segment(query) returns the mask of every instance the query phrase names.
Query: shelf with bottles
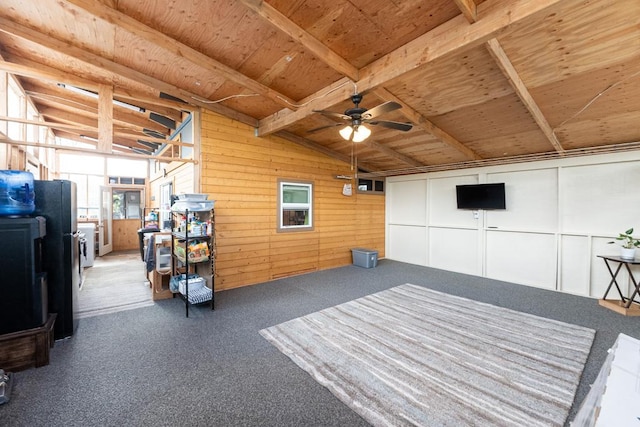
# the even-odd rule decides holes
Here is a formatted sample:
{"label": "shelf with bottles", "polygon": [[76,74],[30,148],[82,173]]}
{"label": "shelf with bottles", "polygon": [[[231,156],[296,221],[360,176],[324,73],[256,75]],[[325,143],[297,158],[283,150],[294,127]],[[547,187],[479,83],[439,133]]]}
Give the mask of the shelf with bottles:
{"label": "shelf with bottles", "polygon": [[214,310],[214,241],[215,237],[214,228],[214,214],[213,209],[208,210],[192,211],[186,210],[172,212],[174,228],[172,232],[172,253],[174,261],[174,282],[178,283],[172,290],[185,301],[186,316],[188,317],[189,305],[211,302],[211,309]]}
{"label": "shelf with bottles", "polygon": [[174,236],[184,239],[188,236],[193,239],[198,238],[210,238],[212,234],[212,210],[208,210],[206,211],[174,211],[174,215],[175,227],[173,231]]}

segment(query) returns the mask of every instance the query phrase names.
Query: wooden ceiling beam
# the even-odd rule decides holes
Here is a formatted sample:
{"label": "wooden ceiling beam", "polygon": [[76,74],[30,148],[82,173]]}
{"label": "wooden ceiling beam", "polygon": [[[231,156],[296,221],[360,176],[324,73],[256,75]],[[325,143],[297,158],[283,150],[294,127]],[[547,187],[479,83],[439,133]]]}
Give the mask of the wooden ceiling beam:
{"label": "wooden ceiling beam", "polygon": [[[30,125],[46,127],[55,130],[60,130],[80,134],[97,133],[96,125],[85,126],[81,124],[70,125],[62,123],[47,121],[41,121],[24,119],[5,116],[0,116],[0,121],[12,122]],[[114,136],[136,140],[140,139],[159,144],[168,144],[172,145],[192,147],[193,143],[186,143],[158,138],[139,132],[120,130],[116,127],[114,130]]]}
{"label": "wooden ceiling beam", "polygon": [[[92,96],[88,94],[82,94],[71,90],[67,87],[61,87],[58,85],[44,84],[31,78],[23,78],[20,83],[26,94],[35,97],[46,98],[53,102],[74,100],[80,104],[93,110],[97,110],[97,96]],[[154,105],[150,103],[137,100],[129,101],[128,99],[124,101],[115,95],[114,90],[114,112],[120,113],[122,117],[129,117],[147,120],[151,123],[158,123],[150,119],[152,111],[177,122],[181,122],[183,117],[182,112],[177,109]],[[115,100],[143,109],[142,111],[136,111],[126,107]],[[99,93],[90,89],[86,91]]]}
{"label": "wooden ceiling beam", "polygon": [[[62,131],[56,131],[55,135],[57,137],[79,142],[84,144],[88,144],[97,147],[98,143],[98,134],[94,132],[86,133],[81,135],[76,133],[60,130]],[[137,140],[128,138],[114,138],[112,150],[118,150],[117,145],[123,146],[131,148],[145,149],[149,150],[149,148],[137,142]]]}
{"label": "wooden ceiling beam", "polygon": [[[471,26],[462,14],[448,21],[370,64],[360,69],[357,87],[360,92],[373,89],[442,57],[455,54],[467,49],[478,46],[512,26],[540,13],[562,1],[560,0],[539,0],[533,1],[511,0],[491,0],[480,3],[478,13],[483,18]],[[325,97],[326,88],[308,97],[314,101],[296,111],[282,110],[259,121],[258,135],[264,135],[278,131],[312,114],[314,109],[326,109],[349,98],[352,92],[337,91]]]}
{"label": "wooden ceiling beam", "polygon": [[93,82],[76,77],[64,71],[53,68],[33,61],[25,58],[19,58],[19,61],[27,63],[28,65],[16,62],[17,58],[11,58],[11,60],[0,61],[0,70],[18,76],[48,81],[54,83],[62,83],[69,84],[97,92],[99,83]]}
{"label": "wooden ceiling beam", "polygon": [[96,155],[104,157],[108,157],[140,159],[147,159],[167,162],[178,161],[182,163],[198,163],[198,160],[182,158],[139,154],[132,154],[125,152],[102,153],[92,149],[65,146],[57,144],[41,143],[37,143],[26,141],[18,141],[5,137],[0,134],[0,143],[5,143],[11,146],[30,146],[40,148],[54,149],[60,152],[78,153],[88,155]]}
{"label": "wooden ceiling beam", "polygon": [[165,139],[155,138],[149,135],[139,132],[135,132],[124,130],[114,130],[114,135],[120,137],[138,140],[143,140],[147,142],[163,145],[171,145],[189,147],[193,148],[194,144],[193,143],[183,142]]}
{"label": "wooden ceiling beam", "polygon": [[[94,117],[91,117],[49,106],[41,105],[38,108],[39,113],[43,116],[57,120],[64,123],[77,124],[84,126],[91,126],[95,132],[98,128],[97,115],[91,115]],[[128,129],[133,131],[142,133],[144,127],[137,126],[129,123],[121,122],[116,122],[116,125],[121,128]]]}
{"label": "wooden ceiling beam", "polygon": [[325,45],[308,32],[291,21],[285,16],[266,2],[262,0],[240,0],[243,4],[267,21],[277,29],[283,32],[299,43],[334,70],[354,81],[358,81],[358,69]]}
{"label": "wooden ceiling beam", "polygon": [[[96,99],[86,95],[82,95],[60,87],[58,85],[46,84],[31,78],[21,79],[21,85],[28,95],[38,96],[42,97],[46,96],[53,101],[56,99],[63,100],[73,99],[84,103],[94,101]],[[125,96],[117,96],[114,90],[114,99],[122,102],[129,103],[134,106],[144,108],[143,112],[133,112],[138,117],[145,116],[148,120],[152,111],[165,117],[167,117],[177,122],[181,122],[183,118],[181,110],[158,105],[138,99],[131,99]],[[114,103],[114,109],[117,111],[131,113],[127,108],[117,103]],[[97,90],[82,88],[97,93]]]}
{"label": "wooden ceiling beam", "polygon": [[[107,84],[107,81],[103,81],[95,82],[73,76],[66,72],[25,58],[12,56],[7,58],[5,54],[5,61],[0,61],[0,70],[5,71],[14,75],[24,77],[31,79],[44,81],[56,84],[59,83],[67,84],[93,91],[97,93],[99,84]],[[141,103],[145,105],[139,105],[159,114],[173,117],[169,111],[191,111],[195,108],[193,105],[160,98],[155,98],[122,88],[118,88],[114,90],[114,97],[124,102]]]}
{"label": "wooden ceiling beam", "polygon": [[148,26],[117,10],[112,8],[97,0],[64,0],[67,2],[83,9],[91,14],[150,42],[211,72],[219,75],[267,98],[284,107],[291,108],[295,101],[280,93],[250,78],[198,51],[170,37],[155,29]]}
{"label": "wooden ceiling beam", "polygon": [[477,21],[477,7],[474,0],[454,0],[457,6],[461,11],[469,23],[473,23]]}
{"label": "wooden ceiling beam", "polygon": [[436,60],[482,44],[499,33],[561,2],[563,0],[539,0],[533,1],[511,0],[492,0],[481,3],[478,7],[478,14],[482,14],[482,19],[470,26],[464,15],[454,18],[408,43],[360,70],[360,79],[357,84],[361,91],[369,90]]}
{"label": "wooden ceiling beam", "polygon": [[560,143],[544,115],[533,98],[500,44],[496,38],[490,40],[486,43],[489,52],[492,56],[520,99],[550,143],[558,153],[562,154],[565,150]]}
{"label": "wooden ceiling beam", "polygon": [[399,111],[414,124],[420,127],[472,160],[479,160],[483,158],[474,151],[463,144],[455,138],[437,126],[427,118],[412,108],[403,101],[383,87],[379,87],[373,90],[373,93],[384,101],[393,101],[398,103],[403,107]]}
{"label": "wooden ceiling beam", "polygon": [[52,120],[56,120],[53,123],[60,123],[72,126],[78,126],[84,128],[88,128],[96,133],[98,128],[97,117],[88,117],[84,115],[76,114],[54,107],[46,106],[38,106],[38,111],[43,118],[49,123],[52,123]]}
{"label": "wooden ceiling beam", "polygon": [[[153,112],[162,116],[169,118],[177,123],[181,123],[183,119],[182,111],[172,108],[163,107],[138,99],[123,98],[125,97],[117,94],[114,87],[114,100],[130,104],[145,109],[144,114],[146,117],[150,117],[150,113]],[[124,107],[115,103],[114,107],[116,111]]]}
{"label": "wooden ceiling beam", "polygon": [[[16,118],[5,116],[0,116],[0,121],[7,122],[12,122],[49,128],[56,131],[62,131],[67,133],[80,135],[84,134],[97,137],[97,129],[93,126],[84,126],[80,124],[71,125],[48,121],[41,121]],[[140,132],[136,132],[114,129],[114,137],[127,139],[132,141],[145,140],[158,144],[166,144],[192,147],[193,144],[167,140],[152,137]]]}
{"label": "wooden ceiling beam", "polygon": [[[182,121],[182,112],[186,111],[190,112],[194,110],[193,106],[188,104],[157,97],[158,98],[151,97],[147,95],[138,93],[134,91],[133,92],[121,87],[119,87],[114,89],[114,98],[124,102],[132,103],[143,107],[147,110],[169,117],[178,121]],[[179,115],[176,116],[171,112],[175,112]]]}
{"label": "wooden ceiling beam", "polygon": [[[351,158],[329,149],[308,139],[296,135],[287,131],[278,131],[275,135],[315,151],[323,154],[331,158],[333,158],[349,164],[351,163]],[[363,170],[368,172],[377,169],[365,162],[358,162],[358,167]]]}
{"label": "wooden ceiling beam", "polygon": [[53,129],[57,129],[70,131],[75,132],[88,132],[95,131],[95,127],[91,126],[75,125],[69,125],[61,123],[47,122],[17,118],[5,116],[0,116],[0,121],[12,122],[30,125],[41,126]]}
{"label": "wooden ceiling beam", "polygon": [[73,45],[67,41],[59,40],[49,35],[41,33],[36,29],[21,25],[0,16],[0,31],[13,35],[51,50],[68,56],[85,63],[90,66],[97,67],[121,77],[185,100],[192,105],[196,105],[254,127],[257,123],[256,119],[220,104],[213,104],[201,101],[201,96],[163,81],[121,64]]}
{"label": "wooden ceiling beam", "polygon": [[[45,126],[53,130],[58,137],[61,133],[69,134],[73,134],[79,137],[83,135],[98,139],[97,119],[93,120],[85,117],[82,117],[46,107],[42,117],[48,120],[44,122],[30,121],[21,119],[7,118],[9,121],[13,121],[40,126]],[[118,128],[114,128],[114,138],[116,142],[122,139],[134,141],[140,140],[150,140],[159,144],[163,144],[193,146],[192,144],[170,141],[162,139],[155,139],[146,135],[141,131],[129,130],[129,131]],[[53,122],[51,119],[59,120],[61,122]],[[0,116],[0,120],[5,119]]]}
{"label": "wooden ceiling beam", "polygon": [[[67,98],[63,98],[56,94],[42,93],[33,91],[32,89],[28,89],[24,92],[34,100],[39,99],[46,102],[55,104],[66,107],[70,109],[79,110],[81,114],[89,114],[97,116],[98,112],[98,105],[93,102],[95,100],[86,99],[80,95],[75,95],[69,94]],[[154,121],[148,119],[145,115],[137,114],[133,112],[126,112],[120,109],[115,109],[113,116],[116,123],[127,123],[136,127],[150,129],[168,135],[170,130]]]}
{"label": "wooden ceiling beam", "polygon": [[131,131],[127,130],[114,130],[114,136],[122,138],[127,138],[133,140],[142,140],[151,143],[160,145],[167,144],[182,146],[193,147],[193,143],[188,143],[173,141],[165,139],[160,139],[154,138],[145,134]]}
{"label": "wooden ceiling beam", "polygon": [[384,145],[369,138],[361,143],[355,143],[365,145],[371,149],[378,151],[384,154],[389,157],[393,158],[413,167],[421,167],[426,165],[421,162],[416,160],[409,156],[404,155]]}
{"label": "wooden ceiling beam", "polygon": [[[157,146],[155,148],[140,142],[141,138],[136,135],[117,135],[115,132],[112,147],[112,151],[125,152],[126,148],[132,148],[154,152],[158,147],[172,145],[172,141],[156,142]],[[93,130],[89,132],[79,133],[72,132],[65,130],[55,130],[55,136],[61,138],[95,146],[97,151],[101,151],[97,149],[99,142],[99,136],[97,131]],[[180,143],[177,145],[190,145],[188,144]]]}
{"label": "wooden ceiling beam", "polygon": [[285,109],[274,114],[259,121],[257,132],[258,136],[264,136],[281,130],[296,122],[305,118],[313,113],[313,110],[321,110],[326,109],[347,99],[354,93],[355,84],[346,77],[337,82],[307,97],[299,102],[300,108],[294,112]]}

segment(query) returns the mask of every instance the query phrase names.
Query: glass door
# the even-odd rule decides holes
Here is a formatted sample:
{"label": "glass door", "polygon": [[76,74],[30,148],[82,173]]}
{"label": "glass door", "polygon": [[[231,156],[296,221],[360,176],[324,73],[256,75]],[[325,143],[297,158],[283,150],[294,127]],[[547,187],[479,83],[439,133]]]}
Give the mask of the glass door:
{"label": "glass door", "polygon": [[102,186],[100,187],[101,197],[101,203],[98,228],[99,230],[99,256],[102,256],[113,251],[112,236],[112,219],[113,207],[112,190],[110,187]]}

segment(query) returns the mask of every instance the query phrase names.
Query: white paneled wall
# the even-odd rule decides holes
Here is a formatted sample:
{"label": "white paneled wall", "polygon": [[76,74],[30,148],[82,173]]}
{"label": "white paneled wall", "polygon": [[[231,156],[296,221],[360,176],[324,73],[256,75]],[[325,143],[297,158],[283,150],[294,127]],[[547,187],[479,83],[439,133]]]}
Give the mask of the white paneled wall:
{"label": "white paneled wall", "polygon": [[600,233],[616,234],[634,225],[640,232],[640,165],[637,161],[627,162],[567,167],[561,169],[560,203],[561,209],[560,216],[563,232],[583,232],[591,230],[595,230]]}
{"label": "white paneled wall", "polygon": [[564,260],[571,260],[571,262],[563,262],[560,269],[559,284],[558,289],[568,293],[590,295],[590,290],[584,288],[585,284],[590,282],[590,263],[591,257],[590,238],[587,236],[581,236],[565,235],[561,237],[560,258]]}
{"label": "white paneled wall", "polygon": [[[619,232],[635,226],[640,237],[640,152],[623,153],[421,174],[387,178],[386,194],[387,212],[387,239],[386,258],[586,296],[601,297],[609,283],[610,276],[603,261],[597,255],[619,253],[619,246],[607,244]],[[506,210],[484,211],[458,210],[456,204],[455,185],[505,182]],[[628,284],[628,275],[621,273],[619,283]]]}
{"label": "white paneled wall", "polygon": [[556,238],[555,234],[537,233],[508,232],[489,230],[486,237],[486,276],[501,280],[525,284],[550,289],[556,289]]}
{"label": "white paneled wall", "polygon": [[[428,203],[429,219],[429,225],[439,227],[454,227],[478,229],[478,221],[474,219],[471,212],[464,210],[458,210],[457,206],[455,189],[456,185],[478,184],[478,177],[473,175],[465,176],[429,179],[429,201],[434,200],[438,203]],[[454,191],[450,191],[453,187]]]}
{"label": "white paneled wall", "polygon": [[389,250],[394,253],[394,259],[398,259],[409,263],[421,265],[428,265],[427,256],[427,228],[422,226],[389,225],[386,242],[387,247],[384,253],[388,253]]}
{"label": "white paneled wall", "polygon": [[387,187],[388,214],[387,217],[392,224],[417,226],[426,226],[427,222],[426,210],[427,206],[427,201],[426,180],[416,180],[414,181],[405,181],[394,183],[389,183]]}
{"label": "white paneled wall", "polygon": [[427,265],[427,205],[427,181],[423,179],[416,179],[387,184],[386,195],[387,199],[387,226],[386,251],[391,250],[400,258],[410,263],[422,265]]}
{"label": "white paneled wall", "polygon": [[478,244],[478,240],[480,233],[476,230],[452,228],[446,228],[430,227],[429,254],[430,266],[442,269],[464,273],[478,275],[482,268],[482,265],[479,258]]}
{"label": "white paneled wall", "polygon": [[546,169],[493,173],[487,174],[487,182],[496,183],[505,182],[505,197],[507,205],[507,210],[487,211],[487,228],[493,228],[519,230],[534,230],[548,232],[556,232],[558,224],[558,175],[556,167]]}

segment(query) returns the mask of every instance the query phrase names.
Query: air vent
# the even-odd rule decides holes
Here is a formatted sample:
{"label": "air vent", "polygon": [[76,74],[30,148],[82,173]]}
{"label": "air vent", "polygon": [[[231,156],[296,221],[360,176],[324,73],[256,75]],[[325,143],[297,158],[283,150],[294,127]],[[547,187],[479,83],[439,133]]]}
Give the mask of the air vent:
{"label": "air vent", "polygon": [[176,128],[176,122],[173,120],[159,114],[151,112],[149,116],[150,119],[168,128],[175,130]]}
{"label": "air vent", "polygon": [[160,132],[153,130],[144,128],[142,132],[149,136],[161,139],[166,139],[166,136]]}
{"label": "air vent", "polygon": [[186,103],[185,101],[181,99],[165,93],[164,92],[160,92],[159,96],[161,99],[165,99],[172,100],[177,102]]}
{"label": "air vent", "polygon": [[137,140],[138,143],[154,150],[158,148],[160,144],[158,143],[151,142],[142,140]]}

